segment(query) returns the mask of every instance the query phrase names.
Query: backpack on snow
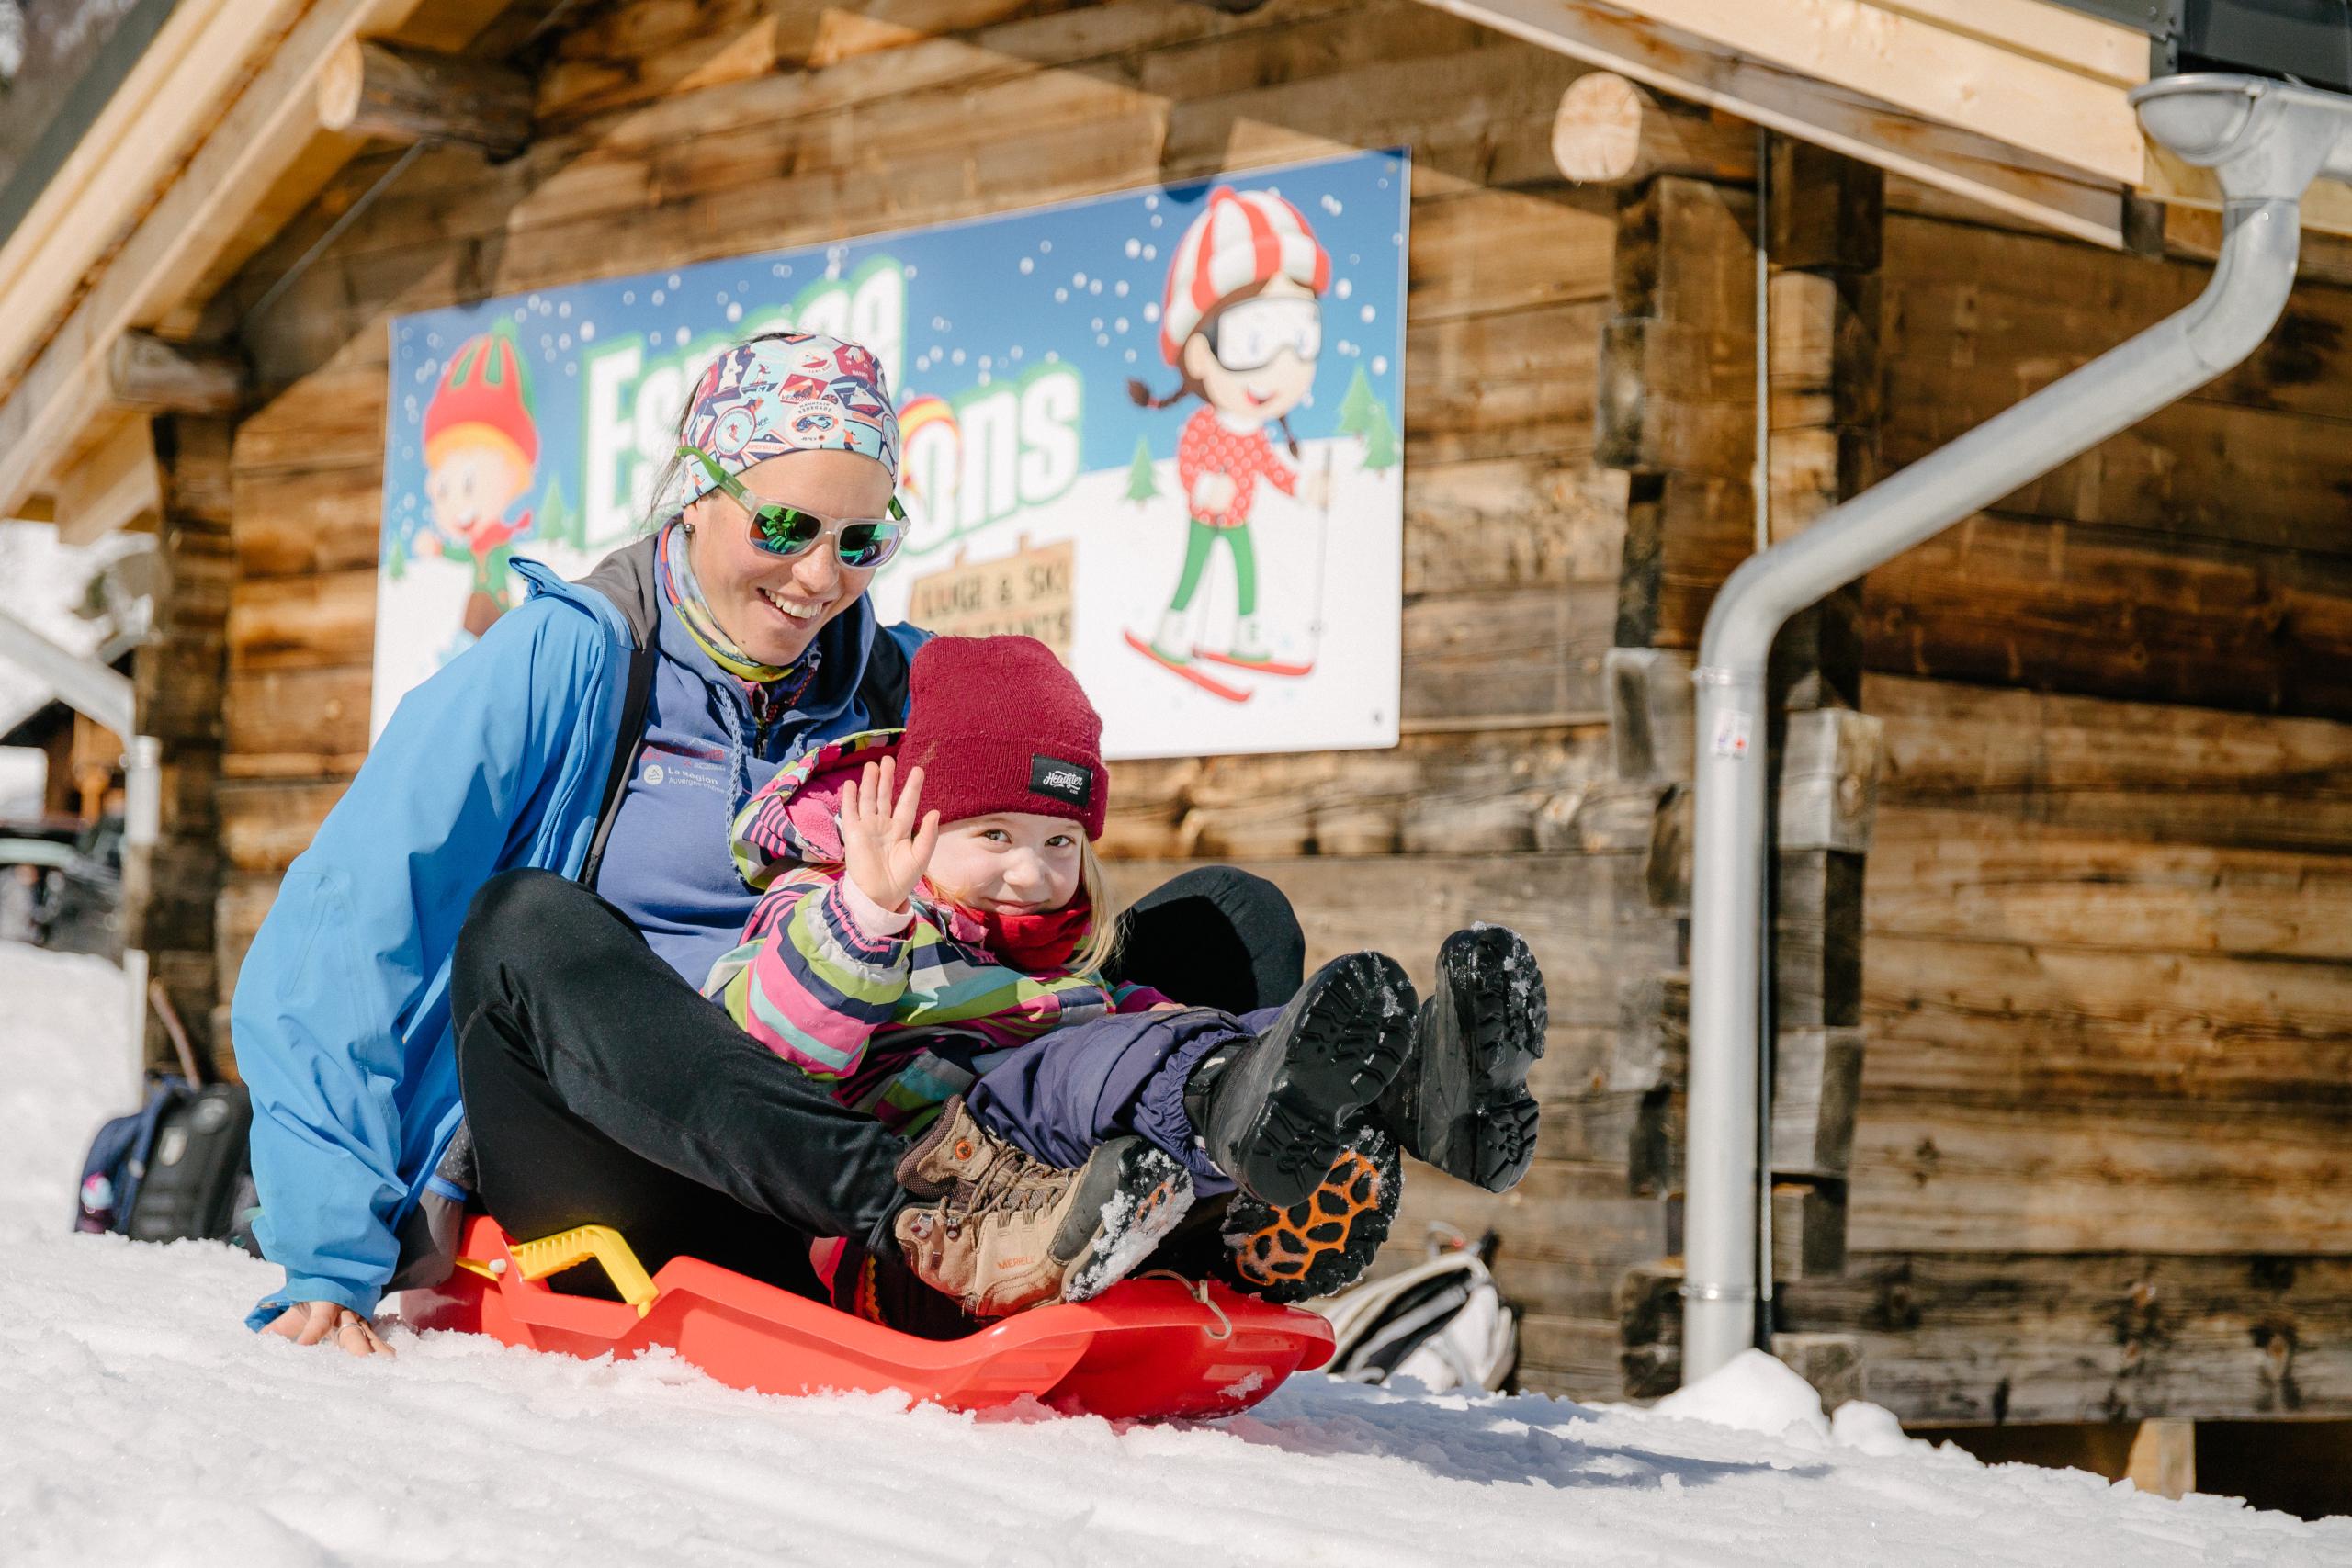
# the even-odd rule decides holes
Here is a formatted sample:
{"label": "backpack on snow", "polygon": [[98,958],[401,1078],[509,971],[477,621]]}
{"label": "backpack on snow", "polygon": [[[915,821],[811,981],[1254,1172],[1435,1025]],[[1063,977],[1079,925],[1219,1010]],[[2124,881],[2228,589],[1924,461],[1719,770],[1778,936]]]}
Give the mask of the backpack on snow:
{"label": "backpack on snow", "polygon": [[1430,1391],[1502,1391],[1517,1370],[1519,1312],[1503,1298],[1487,1267],[1498,1242],[1490,1231],[1474,1247],[1450,1227],[1432,1225],[1427,1258],[1400,1272],[1365,1284],[1316,1307],[1331,1320],[1336,1344],[1326,1371],[1351,1382],[1384,1384],[1409,1380]]}
{"label": "backpack on snow", "polygon": [[196,1088],[184,1077],[165,1076],[153,1082],[141,1111],[104,1123],[85,1156],[74,1218],[75,1231],[122,1234],[138,1240],[229,1239],[240,1229],[254,1203],[247,1149],[252,1111],[243,1087],[220,1083]]}

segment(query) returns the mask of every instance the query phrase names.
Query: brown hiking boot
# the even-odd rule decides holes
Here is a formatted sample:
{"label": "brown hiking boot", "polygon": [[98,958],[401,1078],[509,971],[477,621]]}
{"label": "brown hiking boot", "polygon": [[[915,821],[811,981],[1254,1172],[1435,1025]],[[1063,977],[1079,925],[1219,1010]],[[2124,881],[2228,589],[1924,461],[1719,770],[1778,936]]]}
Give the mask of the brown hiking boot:
{"label": "brown hiking boot", "polygon": [[999,1317],[1055,1301],[1086,1301],[1135,1269],[1182,1216],[1193,1199],[1190,1174],[1178,1160],[1136,1136],[1103,1143],[1077,1171],[1047,1166],[982,1128],[958,1099],[949,1101],[933,1125],[902,1157],[895,1172],[901,1186],[923,1201],[899,1213],[893,1230],[904,1258],[919,1278],[978,1317]]}

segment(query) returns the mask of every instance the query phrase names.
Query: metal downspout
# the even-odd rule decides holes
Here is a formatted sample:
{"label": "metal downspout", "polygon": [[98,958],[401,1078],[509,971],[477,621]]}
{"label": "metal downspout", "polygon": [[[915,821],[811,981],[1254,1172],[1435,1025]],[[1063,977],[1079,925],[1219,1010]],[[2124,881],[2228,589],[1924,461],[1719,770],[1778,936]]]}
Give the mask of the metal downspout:
{"label": "metal downspout", "polygon": [[1683,1374],[1686,1384],[1706,1375],[1756,1342],[1758,1297],[1762,1023],[1756,1002],[1770,938],[1761,922],[1766,661],[1776,632],[1798,611],[2228,370],[2258,346],[2282,312],[2295,276],[2301,194],[2314,176],[2352,173],[2346,148],[2352,97],[2267,79],[2202,73],[2156,81],[2132,93],[2147,133],[2188,163],[2215,170],[2226,201],[2222,249],[2208,288],[2188,306],[1822,517],[1804,532],[1747,560],[1725,582],[1708,615],[1698,665],[1686,1206]]}

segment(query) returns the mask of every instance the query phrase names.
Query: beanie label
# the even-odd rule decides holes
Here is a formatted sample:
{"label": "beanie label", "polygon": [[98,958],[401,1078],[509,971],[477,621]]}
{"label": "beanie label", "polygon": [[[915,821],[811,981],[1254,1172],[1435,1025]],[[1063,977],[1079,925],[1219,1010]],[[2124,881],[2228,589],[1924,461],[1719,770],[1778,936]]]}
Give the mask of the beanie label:
{"label": "beanie label", "polygon": [[1030,788],[1033,793],[1066,802],[1082,809],[1090,807],[1092,784],[1092,772],[1087,766],[1040,754],[1033,754]]}

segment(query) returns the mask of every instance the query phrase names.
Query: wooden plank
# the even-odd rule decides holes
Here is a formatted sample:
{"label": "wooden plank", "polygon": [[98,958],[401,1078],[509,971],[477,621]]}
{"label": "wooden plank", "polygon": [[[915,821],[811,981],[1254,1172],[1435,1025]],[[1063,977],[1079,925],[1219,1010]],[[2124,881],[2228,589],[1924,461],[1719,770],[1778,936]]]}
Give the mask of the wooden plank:
{"label": "wooden plank", "polygon": [[377,573],[371,568],[308,577],[256,581],[241,585],[227,620],[232,668],[241,672],[277,670],[307,670],[367,663],[373,659]]}
{"label": "wooden plank", "polygon": [[[1811,73],[1729,48],[1706,37],[1598,0],[1428,0],[1433,5],[1666,91],[2094,243],[2112,247],[2121,244],[2125,214],[2120,182],[2142,177],[2134,128],[2131,169],[2113,176],[2086,175],[2075,162],[2080,149],[2027,151],[2000,127],[1983,133],[1948,124]],[[1758,27],[1777,27],[1781,13],[1760,8],[1750,18]],[[1735,5],[1737,0],[1701,0],[1702,4]],[[2122,94],[2107,88],[2119,109]]]}
{"label": "wooden plank", "polygon": [[2211,1119],[2214,1132],[2278,1111],[2352,1117],[2352,989],[2341,962],[2060,945],[1968,937],[1899,934],[1873,928],[1865,938],[1865,1002],[1872,1051],[1871,1092],[1967,1096],[1984,1100],[2106,1102]]}
{"label": "wooden plank", "polygon": [[234,529],[240,573],[247,581],[374,567],[380,556],[382,471],[379,460],[354,468],[275,469],[241,465],[234,482]]}
{"label": "wooden plank", "polygon": [[2265,551],[2199,540],[2166,539],[2130,530],[2056,524],[1987,513],[1961,524],[1871,573],[1864,597],[1864,658],[1873,670],[2213,707],[2319,716],[2352,709],[2352,558]]}
{"label": "wooden plank", "polygon": [[327,814],[347,787],[350,779],[311,777],[282,781],[224,781],[218,788],[222,852],[233,873],[266,878],[272,884],[311,840]]}
{"label": "wooden plank", "polygon": [[1399,852],[1468,852],[1535,848],[1537,818],[1555,799],[1585,789],[1602,766],[1599,727],[1515,731],[1502,736],[1409,736],[1389,753],[1329,752],[1114,763],[1111,811],[1102,846],[1106,854],[1125,858],[1261,853],[1363,855]]}
{"label": "wooden plank", "polygon": [[[91,410],[104,396],[107,355],[123,329],[149,324],[183,297],[184,290],[230,240],[247,205],[259,198],[318,132],[305,89],[329,52],[363,30],[381,31],[406,17],[416,0],[319,0],[300,15],[161,196],[154,200],[0,406],[0,514],[36,490],[61,444],[89,423]],[[280,15],[277,5],[227,7],[244,25],[266,31]],[[47,321],[55,314],[42,311],[14,319]]]}
{"label": "wooden plank", "polygon": [[1875,1078],[1893,1048],[1873,1032],[1870,1068],[1855,1143],[1848,1236],[1856,1250],[2077,1252],[2102,1248],[2209,1255],[2308,1255],[2352,1252],[2352,1168],[2343,1157],[2352,1117],[2343,1105],[2230,1107],[2183,1100],[2083,1101],[2016,1085],[1981,1102],[1962,1103],[1948,1090],[1927,1097],[1880,1089]]}
{"label": "wooden plank", "polygon": [[2130,1419],[2183,1415],[2210,1420],[2352,1413],[2352,1259],[2136,1255],[2107,1251],[2062,1258],[1984,1252],[1949,1257],[1856,1253],[1844,1277],[1792,1281],[1778,1292],[1781,1323],[1795,1329],[1855,1333],[1862,1338],[1870,1396],[1911,1423],[1981,1424]]}
{"label": "wooden plank", "polygon": [[[1545,974],[1553,1026],[1613,1027],[1617,1021],[1616,986],[1623,976],[1671,969],[1678,954],[1671,921],[1628,918],[1625,893],[1638,894],[1639,857],[1553,852],[1486,856],[1314,857],[1284,860],[1239,859],[1235,863],[1275,882],[1293,901],[1306,934],[1310,967],[1344,953],[1373,947],[1396,955],[1420,986],[1430,984],[1435,950],[1445,935],[1477,919],[1510,925],[1524,935]],[[1182,862],[1137,862],[1116,867],[1123,885],[1149,888],[1187,867]]]}
{"label": "wooden plank", "polygon": [[1527,189],[1475,188],[1414,202],[1408,238],[1408,312],[1412,323],[1608,298],[1611,283],[1616,230],[1613,199],[1556,187]]}
{"label": "wooden plank", "polygon": [[169,341],[148,333],[130,332],[116,340],[108,357],[108,397],[113,403],[142,412],[225,415],[236,412],[243,402],[244,371],[241,359],[230,350]]}
{"label": "wooden plank", "polygon": [[1571,584],[1566,589],[1498,590],[1424,599],[1406,604],[1402,629],[1406,719],[1436,718],[1522,719],[1551,724],[1596,722],[1606,706],[1600,665],[1611,643],[1615,593],[1603,584]]}
{"label": "wooden plank", "polygon": [[372,670],[367,665],[256,670],[242,666],[228,678],[223,713],[224,772],[231,777],[295,777],[354,773],[368,751]]}
{"label": "wooden plank", "polygon": [[2119,183],[2136,182],[2145,168],[2142,132],[2120,86],[2017,51],[1972,31],[1949,29],[1925,16],[1908,16],[1860,0],[1815,0],[1802,12],[1778,13],[1731,0],[1634,0],[1635,13],[1752,58],[1860,93],[1940,123],[1965,129]]}
{"label": "wooden plank", "polygon": [[266,47],[296,8],[290,0],[239,5],[221,0],[197,0],[176,7],[0,247],[0,296],[9,307],[0,313],[0,370],[11,383],[55,321],[66,313],[84,277],[106,256],[112,241],[171,176],[188,147],[206,132],[253,53]]}
{"label": "wooden plank", "polygon": [[1573,581],[1613,581],[1617,578],[1625,524],[1625,479],[1575,456],[1534,456],[1406,466],[1405,478],[1404,590],[1408,597],[1472,589],[1531,586],[1564,587]]}
{"label": "wooden plank", "polygon": [[1886,813],[1871,867],[1869,925],[1877,933],[2019,943],[2040,950],[2066,947],[2352,962],[2352,863],[2339,855],[2148,841],[2136,835],[2099,833],[1987,813],[1908,807]]}
{"label": "wooden plank", "polygon": [[88,545],[156,510],[161,501],[161,483],[151,437],[149,418],[142,414],[118,415],[80,460],[59,476],[56,488],[56,524],[61,543]]}
{"label": "wooden plank", "polygon": [[330,57],[318,73],[316,92],[320,123],[328,130],[409,144],[426,141],[453,141],[477,147],[497,158],[521,153],[531,137],[534,92],[531,79],[520,72],[489,62],[370,39],[353,39]]}
{"label": "wooden plank", "polygon": [[2147,36],[2140,30],[2037,0],[1872,0],[1876,9],[1918,17],[1946,30],[1969,35],[2012,53],[2025,54],[2074,72],[2127,88],[2148,80],[2150,50]]}
{"label": "wooden plank", "polygon": [[2104,835],[2124,834],[2155,842],[2352,852],[2352,724],[1997,689],[1874,674],[1865,681],[1864,706],[1883,720],[1889,755],[1880,799],[1885,811],[1930,807],[1963,809]]}

